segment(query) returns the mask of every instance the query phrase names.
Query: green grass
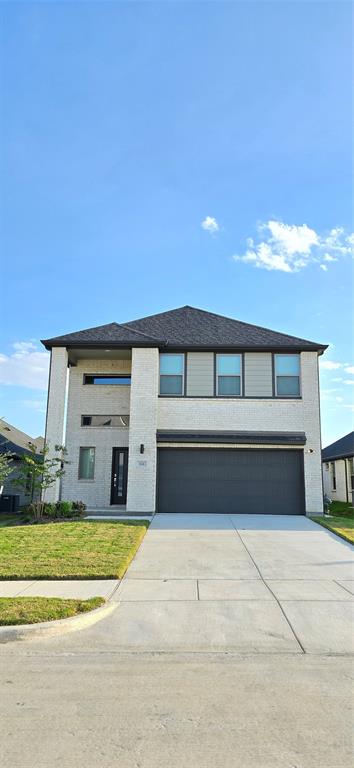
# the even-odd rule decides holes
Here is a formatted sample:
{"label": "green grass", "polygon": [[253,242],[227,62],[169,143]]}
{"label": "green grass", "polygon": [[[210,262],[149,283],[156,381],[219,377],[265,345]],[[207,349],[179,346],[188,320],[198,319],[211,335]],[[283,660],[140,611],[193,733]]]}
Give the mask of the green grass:
{"label": "green grass", "polygon": [[350,543],[354,543],[354,508],[350,503],[336,501],[331,503],[329,511],[330,517],[312,517],[311,519],[319,524],[335,533],[342,538]]}
{"label": "green grass", "polygon": [[76,521],[72,522],[49,523],[37,525],[20,525],[0,528],[0,579],[90,579],[121,578],[137,550],[146,532],[148,525],[146,521],[109,522],[105,521]]}
{"label": "green grass", "polygon": [[90,611],[101,606],[105,602],[104,598],[96,597],[85,600],[52,598],[40,597],[15,597],[13,598],[0,598],[0,626],[30,624],[67,618],[71,617],[84,612]]}

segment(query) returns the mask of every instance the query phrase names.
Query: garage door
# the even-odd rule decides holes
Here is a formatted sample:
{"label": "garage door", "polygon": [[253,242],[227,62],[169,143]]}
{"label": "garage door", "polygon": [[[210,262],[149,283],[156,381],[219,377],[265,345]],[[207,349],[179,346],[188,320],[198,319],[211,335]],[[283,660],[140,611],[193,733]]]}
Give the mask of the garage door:
{"label": "garage door", "polygon": [[164,513],[221,513],[276,514],[295,515],[304,513],[303,453],[299,450],[247,449],[160,449],[158,451],[158,511]]}

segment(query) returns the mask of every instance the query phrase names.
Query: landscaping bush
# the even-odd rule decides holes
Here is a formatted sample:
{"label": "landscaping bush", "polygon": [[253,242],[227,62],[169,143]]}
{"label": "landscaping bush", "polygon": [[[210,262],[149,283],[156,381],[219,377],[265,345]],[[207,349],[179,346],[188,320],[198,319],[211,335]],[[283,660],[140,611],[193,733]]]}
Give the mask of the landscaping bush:
{"label": "landscaping bush", "polygon": [[64,517],[65,518],[74,516],[73,515],[73,505],[71,501],[68,501],[62,500],[55,503],[56,510],[56,517],[60,518]]}
{"label": "landscaping bush", "polygon": [[86,510],[86,504],[82,501],[78,500],[72,502],[72,506],[77,516],[83,516]]}
{"label": "landscaping bush", "polygon": [[33,502],[26,507],[24,511],[28,517],[29,521],[34,522],[38,522],[43,520],[70,519],[80,517],[84,515],[87,506],[81,501],[73,501],[62,500],[55,503],[51,503],[42,501]]}

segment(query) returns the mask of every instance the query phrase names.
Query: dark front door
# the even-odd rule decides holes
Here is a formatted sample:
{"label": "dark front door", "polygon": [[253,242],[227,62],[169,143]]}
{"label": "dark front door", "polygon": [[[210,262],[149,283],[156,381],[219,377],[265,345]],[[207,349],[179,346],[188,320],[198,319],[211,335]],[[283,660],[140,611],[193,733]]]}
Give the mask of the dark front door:
{"label": "dark front door", "polygon": [[111,505],[122,504],[126,504],[127,492],[128,457],[128,448],[113,448],[112,461],[111,495]]}

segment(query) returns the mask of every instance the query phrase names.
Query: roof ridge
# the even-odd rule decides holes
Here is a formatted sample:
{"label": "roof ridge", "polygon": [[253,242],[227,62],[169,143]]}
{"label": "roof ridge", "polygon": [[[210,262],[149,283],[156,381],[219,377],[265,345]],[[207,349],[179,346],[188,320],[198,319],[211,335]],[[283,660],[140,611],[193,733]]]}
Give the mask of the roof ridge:
{"label": "roof ridge", "polygon": [[254,329],[254,328],[284,336],[290,339],[297,339],[311,344],[315,343],[312,341],[280,331],[275,331],[270,328],[265,326],[261,326],[234,318],[217,313],[195,307],[188,305],[178,308],[180,309],[186,308],[191,309],[208,314],[214,317],[230,320],[237,323]]}
{"label": "roof ridge", "polygon": [[[123,327],[129,331],[132,330],[136,333],[145,337],[146,338],[150,339],[154,339],[156,341],[164,341],[156,337],[151,334],[147,334],[123,323],[119,323],[118,325],[122,327]],[[136,321],[132,321],[133,324]]]}

